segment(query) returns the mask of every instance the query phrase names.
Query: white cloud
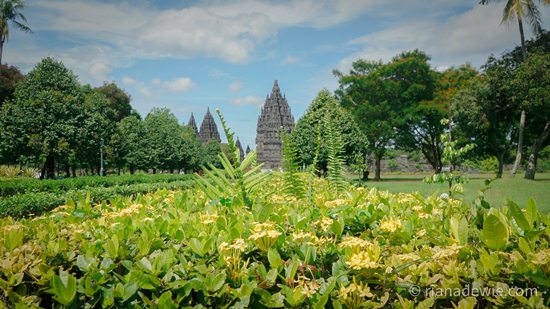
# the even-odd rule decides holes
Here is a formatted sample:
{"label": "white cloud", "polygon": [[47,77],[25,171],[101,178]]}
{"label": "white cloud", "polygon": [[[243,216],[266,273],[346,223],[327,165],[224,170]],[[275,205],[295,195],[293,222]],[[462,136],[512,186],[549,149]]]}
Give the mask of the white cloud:
{"label": "white cloud", "polygon": [[204,56],[217,57],[232,63],[240,63],[248,61],[257,43],[274,34],[274,30],[270,21],[266,16],[259,14],[241,15],[229,17],[220,16],[201,8],[192,7],[180,10],[168,10],[160,13],[147,24],[139,30],[137,41],[138,46],[141,51],[157,56],[188,57],[199,55]]}
{"label": "white cloud", "polygon": [[285,65],[296,64],[301,62],[302,61],[301,57],[288,55],[281,61],[281,64]]}
{"label": "white cloud", "polygon": [[149,88],[145,87],[140,87],[139,92],[140,90],[140,94],[147,98],[150,98],[152,95],[151,90],[150,92]]}
{"label": "white cloud", "polygon": [[[492,52],[498,54],[517,45],[519,40],[519,35],[515,25],[501,25],[502,11],[504,3],[500,3],[487,6],[478,5],[460,14],[454,15],[442,20],[438,19],[420,19],[410,21],[356,38],[347,43],[351,46],[358,46],[360,50],[341,60],[337,67],[340,70],[345,72],[349,70],[353,61],[360,59],[387,61],[402,51],[418,48],[432,57],[432,63],[435,67],[442,68],[461,64],[468,62],[477,66],[483,63]],[[532,35],[528,32],[528,37]]]}
{"label": "white cloud", "polygon": [[243,87],[243,85],[241,81],[239,80],[235,80],[237,81],[233,81],[229,86],[229,91],[234,92],[236,92],[242,89]]}
{"label": "white cloud", "polygon": [[126,76],[125,75],[122,79],[122,81],[123,85],[128,86],[135,86],[139,84],[140,83],[136,80],[130,77]]}
{"label": "white cloud", "polygon": [[259,97],[253,96],[247,96],[245,97],[232,99],[230,102],[233,105],[239,106],[254,105],[260,107],[264,104],[263,100]]}
{"label": "white cloud", "polygon": [[164,82],[164,83],[169,90],[176,92],[182,92],[190,90],[195,88],[196,84],[188,77],[179,77],[181,78],[172,79],[174,80]]}

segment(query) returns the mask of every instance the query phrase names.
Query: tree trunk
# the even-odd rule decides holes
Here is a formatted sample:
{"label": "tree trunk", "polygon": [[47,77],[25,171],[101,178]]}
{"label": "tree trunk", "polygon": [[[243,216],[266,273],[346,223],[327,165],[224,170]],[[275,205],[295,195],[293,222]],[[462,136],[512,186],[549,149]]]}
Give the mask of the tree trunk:
{"label": "tree trunk", "polygon": [[[525,119],[526,115],[524,110],[522,108],[520,119],[519,133],[518,140],[518,147],[514,164],[512,168],[511,175],[514,177],[521,163],[522,157],[522,152],[524,133],[525,123]],[[521,16],[517,16],[520,35],[521,41],[521,48],[524,62],[527,58],[527,51],[526,47],[522,21]]]}
{"label": "tree trunk", "polygon": [[526,179],[534,180],[536,171],[536,166],[538,157],[538,153],[541,147],[550,134],[550,122],[547,122],[544,128],[542,133],[537,140],[533,143],[530,154],[528,160],[527,166],[524,177]]}
{"label": "tree trunk", "polygon": [[496,178],[502,178],[504,165],[504,159],[505,153],[503,152],[497,155],[498,166],[498,170],[496,176]]}
{"label": "tree trunk", "polygon": [[75,166],[72,166],[71,169],[72,173],[72,177],[75,178],[76,178],[76,170]]}
{"label": "tree trunk", "polygon": [[518,145],[515,162],[512,168],[511,175],[515,176],[516,173],[518,168],[521,163],[522,157],[522,153],[524,134],[525,122],[526,114],[524,110],[521,111],[519,130]]}
{"label": "tree trunk", "polygon": [[152,173],[155,174],[156,174],[156,168],[153,168]]}
{"label": "tree trunk", "polygon": [[380,175],[381,173],[381,163],[382,155],[375,154],[375,176],[374,180],[376,181],[380,181],[381,179]]}
{"label": "tree trunk", "polygon": [[131,166],[129,168],[131,176],[132,175],[133,175],[135,171],[135,168]]}
{"label": "tree trunk", "polygon": [[40,179],[54,179],[55,177],[55,156],[52,154],[48,154],[45,161],[41,171]]}
{"label": "tree trunk", "polygon": [[3,47],[5,40],[4,34],[4,30],[3,27],[0,27],[0,64],[2,64]]}

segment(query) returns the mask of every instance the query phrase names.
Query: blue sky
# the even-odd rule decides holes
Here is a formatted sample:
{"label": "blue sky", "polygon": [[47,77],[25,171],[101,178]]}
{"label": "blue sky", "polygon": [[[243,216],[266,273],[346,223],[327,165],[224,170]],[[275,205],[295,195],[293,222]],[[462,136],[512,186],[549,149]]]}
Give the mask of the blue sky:
{"label": "blue sky", "polygon": [[[247,0],[223,1],[150,1],[146,0],[120,1],[80,0],[58,1],[28,1],[24,12],[34,33],[30,35],[12,30],[10,41],[5,46],[3,61],[18,66],[26,73],[45,56],[57,57],[78,76],[81,82],[99,86],[103,81],[114,81],[132,95],[132,104],[144,117],[152,107],[167,107],[185,124],[193,111],[199,125],[207,108],[220,108],[245,147],[248,143],[253,149],[257,119],[261,107],[276,78],[287,98],[296,121],[300,116],[322,88],[337,89],[337,79],[332,76],[332,69],[349,70],[352,61],[360,58],[386,61],[401,51],[419,48],[432,56],[432,66],[439,70],[466,63],[479,67],[491,53],[498,54],[515,46],[519,40],[517,23],[500,24],[503,3],[480,6],[477,1],[439,0],[363,0],[335,1],[325,0],[269,1]],[[542,11],[543,20],[549,20],[550,12],[546,7]]]}

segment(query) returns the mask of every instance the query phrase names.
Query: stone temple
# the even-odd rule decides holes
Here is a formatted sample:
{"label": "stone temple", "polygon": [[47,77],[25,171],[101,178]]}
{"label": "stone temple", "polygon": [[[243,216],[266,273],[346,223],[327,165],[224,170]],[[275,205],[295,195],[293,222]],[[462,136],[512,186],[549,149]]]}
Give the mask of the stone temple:
{"label": "stone temple", "polygon": [[257,154],[259,163],[263,163],[265,169],[273,169],[281,167],[282,147],[281,134],[281,130],[290,133],[294,127],[294,119],[285,96],[281,94],[277,80],[275,80],[271,94],[266,97],[266,101],[261,110],[261,114],[258,118],[256,141]]}
{"label": "stone temple", "polygon": [[[198,132],[198,136],[202,143],[207,143],[211,140],[215,140],[220,143],[221,141],[217,126],[213,117],[208,108],[200,127],[200,129]],[[189,124],[192,128],[194,124],[194,126],[196,131],[196,126],[193,115],[191,115],[188,126]]]}
{"label": "stone temple", "polygon": [[191,116],[189,120],[187,125],[192,128],[196,135],[198,136],[198,130],[195,119],[193,113],[191,113]]}

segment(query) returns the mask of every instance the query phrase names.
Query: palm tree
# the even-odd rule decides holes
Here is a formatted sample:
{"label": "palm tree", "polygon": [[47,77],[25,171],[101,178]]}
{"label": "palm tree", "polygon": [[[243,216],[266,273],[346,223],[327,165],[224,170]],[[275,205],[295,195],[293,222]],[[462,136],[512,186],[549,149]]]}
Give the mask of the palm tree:
{"label": "palm tree", "polygon": [[9,39],[9,21],[17,28],[27,33],[32,33],[31,29],[25,24],[27,21],[25,17],[20,11],[24,9],[25,5],[24,0],[0,0],[0,65],[2,61],[3,44]]}
{"label": "palm tree", "polygon": [[[534,0],[507,0],[503,13],[502,22],[510,22],[517,18],[521,41],[521,48],[524,62],[527,58],[527,51],[525,43],[525,39],[523,25],[523,20],[527,20],[535,34],[541,34],[541,19],[540,12]],[[522,159],[522,152],[524,135],[525,121],[526,115],[525,110],[522,109],[520,119],[518,146],[515,161],[511,173],[514,177]],[[495,2],[500,0],[480,0],[480,4],[485,5],[491,2]],[[539,0],[539,2],[545,5],[550,4],[550,0]]]}

